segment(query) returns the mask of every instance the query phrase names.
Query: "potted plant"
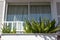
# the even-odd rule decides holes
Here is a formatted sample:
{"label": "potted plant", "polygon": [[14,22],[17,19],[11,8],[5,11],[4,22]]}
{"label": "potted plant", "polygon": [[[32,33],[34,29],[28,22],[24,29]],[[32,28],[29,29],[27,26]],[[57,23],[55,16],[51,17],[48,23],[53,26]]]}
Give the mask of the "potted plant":
{"label": "potted plant", "polygon": [[[43,20],[40,18],[40,21],[38,22],[33,19],[32,21],[27,20],[25,21],[25,25],[24,25],[24,33],[30,33],[30,34],[33,33],[33,34],[36,34],[36,33],[39,34],[40,38],[44,38],[44,40],[46,39],[46,40],[56,40],[56,34],[55,33],[60,30],[60,27],[59,26],[55,25],[56,22],[55,20],[50,21],[50,20]],[[42,35],[43,37],[40,36]],[[49,36],[47,37],[47,36]],[[42,33],[42,34],[41,34]],[[40,35],[41,34],[41,35]],[[53,38],[52,37],[53,37]]]}
{"label": "potted plant", "polygon": [[2,33],[16,33],[16,29],[17,28],[13,27],[13,31],[11,31],[11,26],[10,25],[6,26],[8,25],[4,25],[2,29]]}

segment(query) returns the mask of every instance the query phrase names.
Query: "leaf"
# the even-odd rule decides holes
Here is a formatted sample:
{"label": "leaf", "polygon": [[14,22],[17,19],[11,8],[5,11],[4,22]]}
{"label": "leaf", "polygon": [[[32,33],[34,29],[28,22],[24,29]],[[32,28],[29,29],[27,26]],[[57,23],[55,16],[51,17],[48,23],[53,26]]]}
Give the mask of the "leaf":
{"label": "leaf", "polygon": [[50,33],[54,33],[60,30],[60,27],[55,27],[54,29],[49,32]]}
{"label": "leaf", "polygon": [[32,31],[31,23],[27,20],[25,23],[24,28],[25,32],[30,33],[28,32],[32,32],[31,29]]}

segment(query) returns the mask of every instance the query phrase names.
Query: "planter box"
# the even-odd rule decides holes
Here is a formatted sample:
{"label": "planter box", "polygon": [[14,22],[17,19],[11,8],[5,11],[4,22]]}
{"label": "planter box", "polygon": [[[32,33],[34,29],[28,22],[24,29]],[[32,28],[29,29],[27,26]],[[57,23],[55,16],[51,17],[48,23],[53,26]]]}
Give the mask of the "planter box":
{"label": "planter box", "polygon": [[1,40],[57,40],[57,35],[55,34],[2,34]]}

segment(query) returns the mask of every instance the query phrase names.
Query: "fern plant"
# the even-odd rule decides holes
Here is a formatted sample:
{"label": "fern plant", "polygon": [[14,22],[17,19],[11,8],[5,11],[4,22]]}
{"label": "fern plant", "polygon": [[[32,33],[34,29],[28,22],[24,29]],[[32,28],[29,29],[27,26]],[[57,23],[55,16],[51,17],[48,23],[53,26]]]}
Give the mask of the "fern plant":
{"label": "fern plant", "polygon": [[58,31],[59,29],[60,31],[60,27],[59,26],[55,26],[56,21],[55,20],[49,21],[51,20],[45,20],[47,21],[43,20],[40,19],[40,22],[38,22],[34,20],[31,21],[27,20],[25,21],[24,30],[25,33],[54,33]]}

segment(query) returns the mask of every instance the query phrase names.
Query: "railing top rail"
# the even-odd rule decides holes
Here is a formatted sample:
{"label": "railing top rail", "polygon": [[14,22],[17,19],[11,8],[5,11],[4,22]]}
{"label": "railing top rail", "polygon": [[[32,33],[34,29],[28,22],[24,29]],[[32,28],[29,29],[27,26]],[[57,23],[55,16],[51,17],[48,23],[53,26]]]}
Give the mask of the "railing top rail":
{"label": "railing top rail", "polygon": [[25,23],[22,21],[5,21],[2,23]]}

